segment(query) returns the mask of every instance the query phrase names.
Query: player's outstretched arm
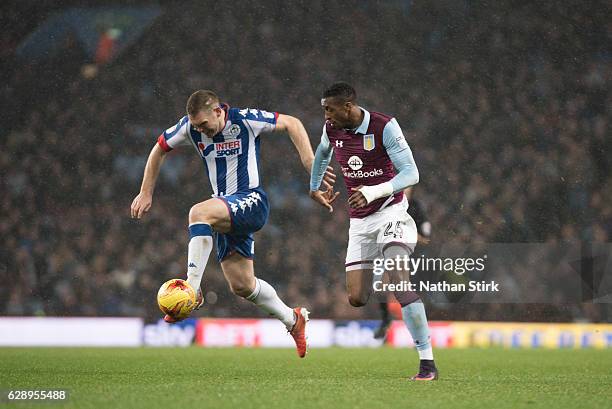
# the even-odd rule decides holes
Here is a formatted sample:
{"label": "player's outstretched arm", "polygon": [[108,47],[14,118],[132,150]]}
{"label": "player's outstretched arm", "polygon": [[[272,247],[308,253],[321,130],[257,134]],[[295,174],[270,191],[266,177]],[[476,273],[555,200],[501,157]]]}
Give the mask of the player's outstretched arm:
{"label": "player's outstretched arm", "polygon": [[[313,165],[314,155],[310,143],[308,135],[301,121],[298,119],[289,115],[279,114],[275,130],[278,131],[286,131],[289,135],[299,154],[303,165],[310,174]],[[332,167],[326,166],[323,176],[323,185],[328,189],[334,185],[336,178]]]}
{"label": "player's outstretched arm", "polygon": [[166,152],[156,143],[151,151],[146,164],[140,192],[134,199],[131,206],[131,217],[140,219],[151,208],[152,202],[152,198],[157,178],[159,174],[161,166],[165,158]]}
{"label": "player's outstretched arm", "polygon": [[308,135],[301,121],[293,116],[283,114],[279,114],[275,130],[278,131],[286,131],[289,135],[298,152],[303,165],[309,173],[314,159],[314,155],[310,143]]}
{"label": "player's outstretched arm", "polygon": [[[333,187],[333,183],[327,183],[326,180],[331,172],[329,164],[333,153],[333,149],[330,144],[324,128],[321,141],[316,150],[315,157],[312,166],[310,185],[310,197],[318,203],[327,208],[329,212],[333,212],[333,208],[330,204],[338,197],[339,192],[334,193]],[[326,190],[324,191],[319,190],[321,185],[322,183]],[[335,175],[332,174],[334,177],[333,181],[335,181]]]}

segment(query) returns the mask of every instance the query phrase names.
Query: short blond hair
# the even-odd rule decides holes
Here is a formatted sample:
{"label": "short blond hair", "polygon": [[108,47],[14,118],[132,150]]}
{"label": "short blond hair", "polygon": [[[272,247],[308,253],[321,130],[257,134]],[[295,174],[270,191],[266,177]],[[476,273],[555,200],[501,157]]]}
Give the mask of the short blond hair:
{"label": "short blond hair", "polygon": [[219,98],[213,91],[207,90],[198,90],[191,95],[188,100],[186,108],[188,115],[195,116],[201,111],[208,111],[213,109],[219,106],[220,102]]}

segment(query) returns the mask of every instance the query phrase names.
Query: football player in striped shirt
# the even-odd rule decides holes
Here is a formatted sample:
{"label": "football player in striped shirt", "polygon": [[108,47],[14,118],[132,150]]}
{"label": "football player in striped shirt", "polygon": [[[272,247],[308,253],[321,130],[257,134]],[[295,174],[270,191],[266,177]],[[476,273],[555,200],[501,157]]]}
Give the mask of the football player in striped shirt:
{"label": "football player in striped shirt", "polygon": [[[314,157],[307,133],[300,120],[292,116],[256,109],[233,108],[221,103],[214,91],[200,90],[192,94],[187,101],[187,115],[181,118],[177,124],[162,133],[150,153],[145,169],[141,189],[131,205],[131,216],[139,219],[151,208],[154,188],[162,164],[167,153],[180,146],[191,146],[202,160],[214,192],[213,198],[195,204],[189,211],[189,233],[187,281],[198,293],[197,307],[201,306],[203,302],[200,285],[207,262],[215,241],[218,258],[227,281],[233,293],[250,301],[271,315],[281,320],[295,341],[299,357],[304,357],[307,351],[305,330],[309,312],[304,307],[290,308],[281,300],[272,286],[262,279],[255,276],[253,265],[254,247],[253,233],[261,229],[268,219],[269,207],[267,196],[261,185],[258,166],[262,133],[283,131],[288,133],[299,154],[303,166],[309,173]],[[333,173],[327,172],[326,181],[333,183]],[[163,318],[168,322],[175,322],[174,318],[167,315]]]}

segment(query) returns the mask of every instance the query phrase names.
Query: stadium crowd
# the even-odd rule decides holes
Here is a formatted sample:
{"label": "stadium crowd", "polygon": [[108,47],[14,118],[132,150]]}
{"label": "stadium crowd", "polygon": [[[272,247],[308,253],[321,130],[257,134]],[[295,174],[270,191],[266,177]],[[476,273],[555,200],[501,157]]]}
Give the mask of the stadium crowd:
{"label": "stadium crowd", "polygon": [[[151,212],[140,222],[129,218],[130,201],[138,193],[145,160],[159,133],[184,115],[185,99],[194,89],[211,88],[231,105],[281,111],[301,118],[315,147],[324,121],[319,101],[323,89],[338,78],[356,86],[359,101],[365,108],[395,115],[415,155],[421,179],[415,194],[429,211],[434,241],[460,243],[609,242],[612,235],[612,139],[610,135],[611,26],[596,6],[575,2],[552,5],[509,2],[417,4],[406,2],[355,2],[355,8],[332,2],[289,2],[276,0],[251,8],[231,8],[219,2],[168,3],[154,25],[133,45],[91,79],[80,74],[86,58],[76,44],[67,44],[65,53],[43,62],[25,61],[14,55],[16,35],[2,34],[3,68],[8,78],[2,90],[4,135],[0,143],[0,207],[0,315],[140,315],[154,320],[160,315],[155,303],[156,290],[164,280],[185,274],[188,208],[212,193],[199,160],[189,148],[172,153],[162,171]],[[272,284],[286,301],[309,306],[316,316],[337,318],[376,317],[375,309],[354,309],[346,302],[344,260],[348,230],[345,192],[330,215],[307,197],[308,179],[287,136],[262,135],[262,176],[271,204],[271,220],[256,237],[256,272]],[[431,319],[604,320],[610,312],[602,305],[433,304],[427,308]],[[219,317],[255,315],[257,309],[229,292],[213,254],[204,278],[205,306],[200,314]],[[538,274],[532,268],[520,274]]]}

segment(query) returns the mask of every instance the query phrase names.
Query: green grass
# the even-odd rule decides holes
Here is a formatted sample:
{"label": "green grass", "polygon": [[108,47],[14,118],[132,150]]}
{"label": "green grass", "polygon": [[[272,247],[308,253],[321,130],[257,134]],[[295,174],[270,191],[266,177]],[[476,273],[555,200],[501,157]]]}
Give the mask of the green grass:
{"label": "green grass", "polygon": [[293,350],[249,349],[206,349],[193,347],[186,349],[162,348],[106,349],[0,348],[0,389],[21,388],[66,388],[71,392],[67,404],[44,404],[38,403],[0,404],[0,407],[69,408],[267,408],[417,408],[554,408],[610,408],[612,404],[612,350],[436,350],[436,359],[441,372],[441,380],[431,383],[413,383],[405,379],[416,371],[417,359],[415,351],[392,349],[314,349],[305,360],[298,359]]}

